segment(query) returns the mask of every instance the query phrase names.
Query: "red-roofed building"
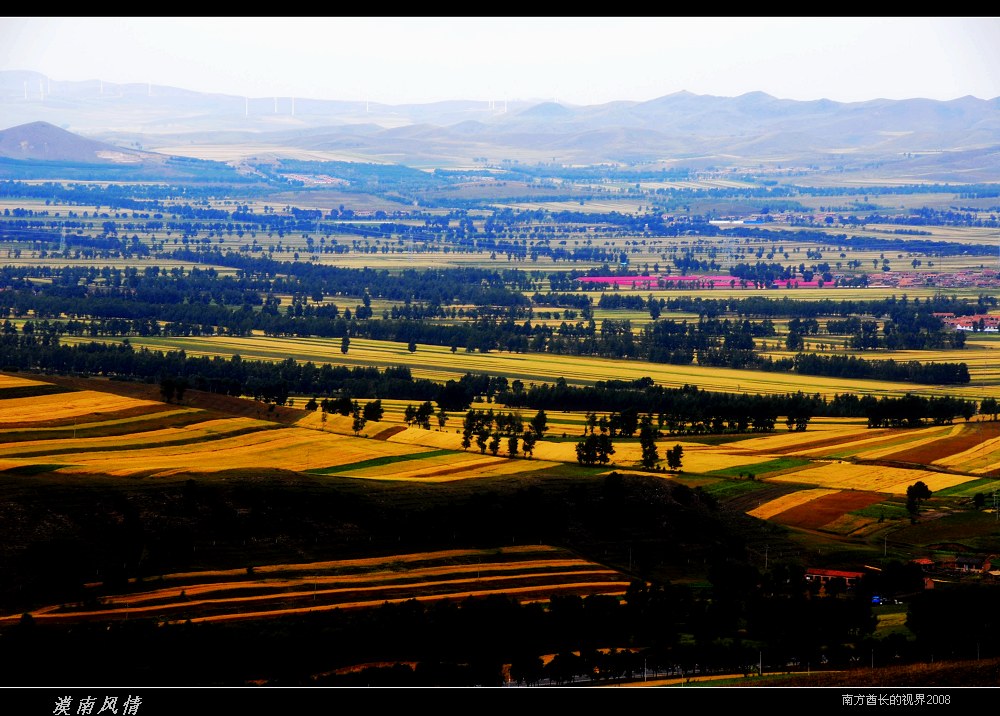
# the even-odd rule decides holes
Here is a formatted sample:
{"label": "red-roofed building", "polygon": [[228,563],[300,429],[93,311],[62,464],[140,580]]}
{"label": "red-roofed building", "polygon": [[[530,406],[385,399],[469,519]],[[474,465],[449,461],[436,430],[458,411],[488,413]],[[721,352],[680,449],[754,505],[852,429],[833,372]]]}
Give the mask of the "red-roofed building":
{"label": "red-roofed building", "polygon": [[849,588],[855,586],[856,582],[864,576],[864,572],[846,571],[814,568],[806,568],[805,578],[807,582],[813,582],[817,581],[823,586],[832,580],[839,578],[844,580],[845,585]]}

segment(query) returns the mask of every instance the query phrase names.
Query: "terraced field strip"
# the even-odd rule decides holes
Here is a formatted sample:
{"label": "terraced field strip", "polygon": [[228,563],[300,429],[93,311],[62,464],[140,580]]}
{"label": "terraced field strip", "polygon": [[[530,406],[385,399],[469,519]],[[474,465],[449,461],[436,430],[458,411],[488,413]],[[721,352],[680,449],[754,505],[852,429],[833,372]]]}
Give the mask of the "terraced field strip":
{"label": "terraced field strip", "polygon": [[414,480],[424,482],[445,482],[537,471],[558,465],[559,463],[539,460],[512,459],[492,456],[484,458],[455,463],[448,461],[435,465],[401,471],[372,470],[363,475],[352,473],[348,476],[364,479],[372,479],[392,481],[401,480]]}
{"label": "terraced field strip", "polygon": [[811,461],[799,458],[780,457],[772,460],[734,467],[712,470],[710,474],[722,477],[738,477],[747,472],[752,472],[755,477],[764,477],[772,473],[781,472],[788,472],[811,464]]}
{"label": "terraced field strip", "polygon": [[78,422],[68,425],[41,427],[15,428],[0,431],[0,442],[20,442],[50,440],[70,437],[89,438],[136,434],[169,427],[177,428],[206,420],[207,412],[197,408],[181,408],[145,413],[135,416],[89,422]]}
{"label": "terraced field strip", "polygon": [[548,581],[555,576],[571,575],[575,578],[595,579],[608,576],[620,576],[615,571],[603,568],[588,568],[587,563],[569,563],[562,565],[504,564],[497,566],[486,563],[481,565],[470,565],[462,569],[447,567],[399,573],[335,576],[288,580],[282,579],[256,580],[233,583],[199,584],[150,592],[104,598],[101,604],[107,609],[87,610],[60,607],[49,607],[39,610],[34,614],[65,614],[90,615],[117,611],[121,607],[137,610],[179,610],[218,603],[237,604],[250,602],[283,601],[305,597],[329,597],[341,594],[372,593],[406,587],[420,588],[461,585],[471,582],[496,582],[533,579]]}
{"label": "terraced field strip", "polygon": [[[864,450],[854,453],[856,457],[867,460],[871,460],[883,458],[896,460],[898,454],[904,454],[910,450],[933,443],[944,441],[961,433],[965,426],[961,424],[938,429],[928,429],[920,434],[902,436],[897,440],[880,443],[876,449]],[[831,457],[844,457],[841,455],[831,455]],[[905,447],[900,451],[900,445]]]}
{"label": "terraced field strip", "polygon": [[953,461],[958,464],[965,460],[965,452],[974,455],[981,451],[976,449],[987,445],[1000,436],[1000,422],[989,422],[973,421],[962,425],[960,431],[944,440],[939,441],[931,445],[912,449],[900,453],[893,458],[917,462],[938,463],[938,461],[950,461],[942,464],[949,464]]}
{"label": "terraced field strip", "polygon": [[886,493],[896,495],[905,495],[907,487],[922,480],[932,492],[966,482],[973,478],[967,476],[942,473],[925,470],[842,462],[834,462],[812,466],[788,475],[778,475],[768,478],[768,482],[789,482],[820,487]]}
{"label": "terraced field strip", "polygon": [[143,408],[148,412],[159,410],[163,404],[157,401],[135,399],[97,391],[85,390],[65,393],[10,399],[0,401],[0,428],[19,426],[23,424],[40,423],[64,418],[93,417],[100,413],[114,413],[128,409]]}
{"label": "terraced field strip", "polygon": [[6,386],[0,385],[0,400],[5,400],[19,398],[24,398],[72,392],[73,389],[52,384],[38,383],[39,384],[26,385]]}
{"label": "terraced field strip", "polygon": [[0,390],[3,390],[22,387],[41,386],[52,385],[46,382],[22,377],[23,376],[0,373]]}
{"label": "terraced field strip", "polygon": [[926,456],[932,464],[958,469],[969,472],[989,472],[1000,466],[1000,423],[978,423],[968,426],[962,439],[953,441],[942,448],[955,451],[948,455],[935,457],[934,454]]}
{"label": "terraced field strip", "polygon": [[[99,608],[59,604],[41,607],[30,612],[41,622],[65,622],[152,617],[159,620],[204,621],[231,619],[254,619],[310,611],[377,607],[387,601],[461,599],[470,596],[493,594],[547,598],[553,594],[623,594],[630,582],[618,572],[546,545],[496,550],[457,550],[366,559],[262,567],[250,575],[246,570],[210,571],[169,575],[162,580],[175,582],[170,586],[126,594],[106,595],[98,598]],[[20,620],[20,613],[0,617],[0,623]],[[276,576],[260,578],[265,572]],[[234,577],[220,581],[218,577]]]}
{"label": "terraced field strip", "polygon": [[389,597],[374,600],[350,602],[266,611],[232,613],[180,620],[186,622],[210,622],[272,618],[304,613],[339,610],[360,610],[380,607],[386,603],[395,604],[410,601],[425,602],[448,601],[460,601],[470,598],[479,598],[497,595],[514,598],[521,602],[536,601],[548,602],[553,595],[564,595],[587,596],[595,594],[611,596],[624,596],[627,592],[629,581],[617,582],[580,582],[497,589],[480,589],[448,592],[444,594]]}
{"label": "terraced field strip", "polygon": [[316,474],[342,474],[353,471],[364,470],[368,468],[381,467],[405,461],[416,460],[423,460],[436,457],[455,454],[452,450],[434,450],[427,452],[385,456],[326,468],[312,469],[307,471]]}
{"label": "terraced field strip", "polygon": [[75,466],[62,472],[100,472],[119,475],[153,471],[166,475],[184,471],[207,472],[230,469],[272,467],[296,470],[325,467],[388,455],[394,455],[423,450],[412,446],[402,446],[383,441],[369,440],[300,428],[284,427],[258,431],[234,437],[223,437],[203,443],[116,451],[69,453],[62,456],[62,461]]}
{"label": "terraced field strip", "polygon": [[[313,573],[320,571],[375,571],[385,568],[397,569],[412,568],[412,565],[423,564],[431,565],[436,563],[461,564],[488,559],[495,562],[502,558],[516,561],[540,554],[555,559],[572,557],[571,553],[563,549],[546,545],[517,545],[507,547],[488,549],[462,549],[396,554],[376,557],[297,563],[286,563],[253,567],[254,574]],[[246,569],[238,569],[172,573],[161,576],[159,581],[210,578],[229,576],[238,577],[245,576]]]}
{"label": "terraced field strip", "polygon": [[[731,448],[729,444],[718,446],[704,445],[667,440],[660,442],[660,455],[665,459],[666,451],[679,443],[683,448],[682,461],[683,469],[687,472],[703,473],[732,476],[758,465],[768,464],[780,459],[781,455],[766,455],[758,453],[750,453]],[[756,469],[751,469],[755,474],[759,474]]]}
{"label": "terraced field strip", "polygon": [[888,446],[897,451],[899,446],[920,440],[928,435],[935,439],[946,435],[952,426],[944,427],[927,427],[904,429],[869,430],[868,437],[858,437],[853,439],[846,436],[838,441],[826,441],[823,446],[797,450],[786,450],[786,454],[803,456],[822,457],[836,459],[863,455],[867,451],[874,451]]}
{"label": "terraced field strip", "polygon": [[1000,468],[1000,438],[994,438],[984,444],[955,456],[947,462],[937,461],[933,463],[978,474],[991,474]]}
{"label": "terraced field strip", "polygon": [[1000,480],[995,477],[982,477],[954,487],[938,490],[934,495],[944,497],[963,497],[972,498],[977,493],[982,493],[986,499],[986,505],[992,508],[993,491],[1000,491]]}
{"label": "terraced field strip", "polygon": [[225,418],[203,421],[181,427],[172,427],[128,434],[93,438],[36,440],[24,443],[10,443],[0,444],[0,458],[24,458],[106,451],[120,452],[141,448],[160,448],[179,445],[191,445],[199,442],[212,441],[225,437],[231,438],[264,430],[279,428],[275,423],[247,418]]}
{"label": "terraced field strip", "polygon": [[768,519],[787,510],[810,502],[820,497],[839,492],[839,490],[828,488],[813,488],[794,492],[769,501],[746,513],[752,516],[762,519]]}
{"label": "terraced field strip", "polygon": [[789,452],[831,444],[837,444],[846,437],[871,434],[865,423],[841,424],[828,424],[818,431],[812,421],[809,425],[808,430],[800,432],[789,432],[785,431],[750,437],[733,442],[730,446],[749,451],[776,452]]}

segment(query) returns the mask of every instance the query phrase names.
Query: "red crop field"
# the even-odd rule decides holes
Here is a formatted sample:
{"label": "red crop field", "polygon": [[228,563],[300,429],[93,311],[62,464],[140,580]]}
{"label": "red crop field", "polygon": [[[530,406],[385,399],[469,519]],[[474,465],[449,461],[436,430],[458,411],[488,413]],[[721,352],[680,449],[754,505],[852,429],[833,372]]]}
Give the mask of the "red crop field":
{"label": "red crop field", "polygon": [[883,459],[924,464],[930,464],[939,459],[962,452],[994,438],[1000,437],[1000,422],[970,422],[963,426],[963,430],[958,434],[883,456]]}
{"label": "red crop field", "polygon": [[797,506],[771,517],[772,521],[792,527],[796,527],[808,529],[818,529],[847,513],[885,500],[886,496],[879,493],[859,491],[844,491],[823,496],[802,505]]}

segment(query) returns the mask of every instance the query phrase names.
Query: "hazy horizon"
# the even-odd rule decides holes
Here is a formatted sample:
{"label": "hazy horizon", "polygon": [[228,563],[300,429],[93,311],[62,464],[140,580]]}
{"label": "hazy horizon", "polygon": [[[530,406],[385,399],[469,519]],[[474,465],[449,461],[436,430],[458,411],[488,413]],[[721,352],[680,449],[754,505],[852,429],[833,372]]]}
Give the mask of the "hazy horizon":
{"label": "hazy horizon", "polygon": [[417,17],[404,18],[163,17],[57,18],[0,17],[0,70],[37,71],[53,81],[99,80],[116,84],[148,84],[253,98],[282,97],[417,105],[442,101],[551,101],[573,105],[594,105],[617,101],[642,102],[684,91],[699,95],[731,97],[759,91],[780,99],[849,102],[921,98],[947,101],[967,96],[990,100],[1000,96],[1000,18],[795,18],[581,17],[507,18]]}

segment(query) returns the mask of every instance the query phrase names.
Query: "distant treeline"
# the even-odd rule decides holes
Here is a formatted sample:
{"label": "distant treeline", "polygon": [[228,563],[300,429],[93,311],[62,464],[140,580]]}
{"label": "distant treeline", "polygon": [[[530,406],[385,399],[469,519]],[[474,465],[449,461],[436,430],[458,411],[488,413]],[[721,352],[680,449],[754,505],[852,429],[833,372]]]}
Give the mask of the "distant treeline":
{"label": "distant treeline", "polygon": [[596,305],[600,308],[614,309],[649,310],[650,301],[657,303],[661,311],[692,312],[702,316],[713,317],[728,314],[751,318],[777,317],[800,318],[814,318],[826,316],[853,317],[888,317],[898,321],[901,314],[949,312],[959,316],[984,314],[998,305],[998,297],[982,293],[975,301],[939,293],[925,298],[904,296],[865,300],[837,300],[826,298],[815,300],[799,300],[787,297],[775,298],[764,296],[709,298],[700,296],[656,297],[651,294],[647,297],[609,292],[602,294]]}
{"label": "distant treeline", "polygon": [[866,417],[871,427],[917,426],[929,422],[936,424],[950,423],[957,417],[968,419],[977,413],[977,402],[948,396],[928,398],[908,394],[903,398],[860,396],[852,393],[838,394],[829,400],[817,394],[811,395],[800,392],[774,395],[740,394],[706,391],[690,385],[675,389],[657,385],[649,377],[632,381],[611,380],[598,382],[593,387],[572,387],[562,380],[553,385],[535,385],[516,391],[498,393],[496,400],[510,406],[554,411],[563,410],[590,410],[595,406],[614,411],[635,410],[657,416],[660,427],[670,433],[701,434],[773,429],[778,416],[785,416],[789,429],[797,426],[803,430],[812,417]]}

